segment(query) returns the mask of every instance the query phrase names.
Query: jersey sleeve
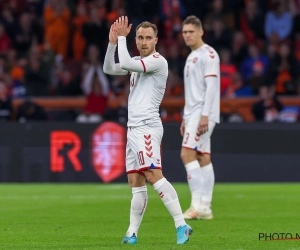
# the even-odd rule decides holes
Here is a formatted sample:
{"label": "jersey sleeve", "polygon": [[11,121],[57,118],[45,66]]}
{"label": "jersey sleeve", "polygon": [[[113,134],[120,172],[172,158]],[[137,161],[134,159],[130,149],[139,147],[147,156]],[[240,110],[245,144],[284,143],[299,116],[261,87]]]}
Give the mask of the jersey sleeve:
{"label": "jersey sleeve", "polygon": [[219,57],[216,53],[216,52],[210,49],[207,50],[209,51],[205,54],[204,61],[204,77],[217,77],[218,75],[220,64]]}
{"label": "jersey sleeve", "polygon": [[121,68],[119,63],[115,63],[115,53],[117,45],[113,44],[109,44],[107,50],[104,61],[103,68],[103,72],[107,74],[114,75],[125,75],[131,73]]}
{"label": "jersey sleeve", "polygon": [[119,57],[120,65],[123,70],[126,70],[131,72],[135,72],[146,73],[158,71],[164,69],[164,61],[160,55],[156,53],[148,56],[148,57],[141,59],[137,60],[136,58],[131,58],[128,52],[127,46],[126,43],[126,37],[120,36],[118,38],[118,53]]}

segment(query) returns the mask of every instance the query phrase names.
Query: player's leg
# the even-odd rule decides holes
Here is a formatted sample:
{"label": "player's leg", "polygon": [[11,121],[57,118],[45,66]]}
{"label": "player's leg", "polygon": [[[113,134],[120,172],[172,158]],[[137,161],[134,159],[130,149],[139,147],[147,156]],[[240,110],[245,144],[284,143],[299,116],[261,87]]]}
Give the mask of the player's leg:
{"label": "player's leg", "polygon": [[202,176],[201,189],[200,187],[201,193],[201,197],[200,218],[203,219],[212,219],[213,217],[211,206],[215,177],[212,163],[211,162],[211,140],[210,138],[213,132],[215,126],[214,122],[209,121],[209,130],[204,134],[203,143],[202,141],[201,152],[199,149],[199,153],[197,156],[198,161],[201,167]]}
{"label": "player's leg", "polygon": [[202,177],[201,188],[200,186],[201,194],[201,205],[199,211],[199,215],[201,219],[212,219],[213,217],[211,206],[213,191],[214,186],[215,178],[213,167],[211,160],[210,154],[199,154],[198,157],[199,162],[201,166]]}
{"label": "player's leg", "polygon": [[185,125],[185,133],[183,138],[181,152],[180,156],[185,167],[187,174],[187,179],[188,183],[191,193],[191,203],[190,207],[184,213],[184,219],[200,219],[198,211],[200,210],[201,206],[201,196],[202,176],[202,172],[200,168],[200,165],[197,159],[197,152],[199,145],[200,135],[198,132],[198,125],[199,121],[188,121]]}
{"label": "player's leg", "polygon": [[143,159],[139,168],[143,170],[148,181],[154,188],[156,190],[165,206],[173,218],[177,232],[177,244],[183,244],[187,242],[192,231],[191,227],[187,225],[183,217],[182,211],[176,190],[174,188],[167,179],[163,177],[161,165],[161,155],[160,146],[163,133],[163,127],[157,127],[155,128],[148,128],[143,135],[143,146],[140,150]]}
{"label": "player's leg", "polygon": [[[132,190],[132,197],[130,211],[130,224],[127,231],[125,236],[122,242],[124,244],[137,244],[137,237],[139,228],[142,221],[143,216],[147,206],[148,201],[148,197],[146,183],[146,179],[144,175],[139,171],[136,162],[136,158],[133,151],[131,150],[129,141],[127,142],[126,151],[126,170],[129,184]],[[127,137],[129,138],[128,132]]]}
{"label": "player's leg", "polygon": [[174,188],[170,182],[165,178],[164,178],[160,169],[149,169],[144,171],[146,177],[148,181],[153,187],[156,190],[165,206],[173,218],[176,230],[177,238],[177,244],[185,244],[189,240],[189,236],[193,232],[191,227],[188,225],[186,223],[183,216],[181,207],[176,190]]}
{"label": "player's leg", "polygon": [[213,217],[211,206],[215,177],[212,163],[211,162],[211,142],[210,138],[215,127],[215,123],[210,121],[209,124],[209,129],[200,139],[203,137],[201,148],[198,152],[197,158],[199,163],[201,167],[202,179],[200,188],[201,194],[201,204],[199,212],[200,219],[212,219]]}

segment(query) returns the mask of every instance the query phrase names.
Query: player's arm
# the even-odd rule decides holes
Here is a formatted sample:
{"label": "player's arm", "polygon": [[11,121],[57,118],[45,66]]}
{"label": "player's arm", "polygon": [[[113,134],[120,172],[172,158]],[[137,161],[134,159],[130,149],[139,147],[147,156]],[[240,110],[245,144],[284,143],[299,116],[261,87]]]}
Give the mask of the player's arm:
{"label": "player's arm", "polygon": [[109,36],[109,42],[105,57],[104,61],[103,70],[104,73],[112,75],[125,75],[131,72],[124,70],[121,68],[119,63],[115,63],[115,53],[117,45],[117,35],[115,29],[115,23],[111,25]]}
{"label": "player's arm", "polygon": [[205,98],[204,99],[204,104],[198,129],[200,133],[204,133],[208,131],[208,127],[209,115],[215,95],[218,93],[218,73],[219,61],[215,55],[213,59],[210,55],[206,60],[205,65],[204,73],[205,77],[204,81],[206,86]]}
{"label": "player's arm", "polygon": [[119,36],[118,39],[118,53],[119,57],[120,65],[123,70],[126,70],[132,72],[145,72],[145,64],[143,60],[137,60],[131,57],[129,54],[127,47],[126,41],[126,37],[124,36]]}
{"label": "player's arm", "polygon": [[[120,64],[122,69],[125,70],[135,72],[152,72],[162,70],[160,69],[164,69],[163,65],[162,67],[163,61],[158,59],[160,57],[149,56],[141,60],[136,60],[135,58],[131,58],[128,51],[126,41],[126,37],[129,33],[131,29],[132,25],[132,24],[128,25],[128,18],[123,16],[122,16],[115,22],[116,24],[116,32],[118,36],[118,52]],[[152,60],[155,59],[157,60]]]}
{"label": "player's arm", "polygon": [[116,34],[118,38],[117,37],[118,47],[118,54],[121,68],[124,70],[135,72],[144,72],[144,68],[141,60],[136,60],[130,56],[129,52],[128,51],[126,41],[126,37],[130,32],[132,25],[132,24],[128,25],[128,17],[126,16],[122,16],[117,19],[115,23]]}
{"label": "player's arm", "polygon": [[204,108],[203,106],[202,116],[208,116],[211,109],[212,104],[214,97],[215,96],[217,92],[217,88],[218,80],[217,76],[209,76],[205,78],[206,90],[204,102]]}

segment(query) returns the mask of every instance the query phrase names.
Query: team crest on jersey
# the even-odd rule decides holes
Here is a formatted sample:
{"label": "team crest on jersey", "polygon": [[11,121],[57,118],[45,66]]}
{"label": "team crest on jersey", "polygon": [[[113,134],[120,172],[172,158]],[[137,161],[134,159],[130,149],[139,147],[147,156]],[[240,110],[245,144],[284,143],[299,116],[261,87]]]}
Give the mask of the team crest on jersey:
{"label": "team crest on jersey", "polygon": [[196,63],[198,59],[198,57],[196,57],[193,59],[193,63]]}
{"label": "team crest on jersey", "polygon": [[154,59],[155,58],[159,58],[160,56],[160,54],[156,53],[157,54],[153,54]]}

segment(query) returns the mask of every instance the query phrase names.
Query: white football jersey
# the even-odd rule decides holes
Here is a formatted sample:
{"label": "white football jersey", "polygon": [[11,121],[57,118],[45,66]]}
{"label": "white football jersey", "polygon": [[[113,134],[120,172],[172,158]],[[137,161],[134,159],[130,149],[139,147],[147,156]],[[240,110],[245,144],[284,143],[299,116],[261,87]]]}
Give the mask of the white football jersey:
{"label": "white football jersey", "polygon": [[217,90],[213,97],[210,111],[208,117],[209,120],[218,123],[220,122],[220,61],[219,57],[217,53],[213,48],[206,44],[204,44],[199,48],[191,52],[187,58],[184,70],[184,86],[185,96],[184,119],[187,120],[191,119],[194,120],[200,120],[204,104],[205,96],[206,92],[206,88],[205,77],[217,77]]}
{"label": "white football jersey", "polygon": [[142,59],[139,57],[134,57],[135,60],[139,60],[144,70],[143,72],[131,72],[130,85],[130,92],[128,100],[128,126],[135,126],[144,125],[143,121],[147,121],[146,124],[151,123],[157,123],[161,124],[161,120],[159,114],[159,107],[165,92],[167,78],[168,76],[168,65],[166,59],[157,52]]}
{"label": "white football jersey", "polygon": [[130,127],[139,126],[148,124],[151,126],[160,126],[162,125],[159,113],[159,109],[166,87],[166,83],[168,75],[168,64],[165,58],[158,53],[157,52],[144,58],[136,57],[131,58],[128,52],[125,37],[118,37],[118,51],[120,63],[115,63],[114,56],[117,45],[109,44],[106,54],[103,68],[105,73],[115,75],[123,75],[131,73],[130,84],[130,92],[128,100],[128,121],[127,126]]}

